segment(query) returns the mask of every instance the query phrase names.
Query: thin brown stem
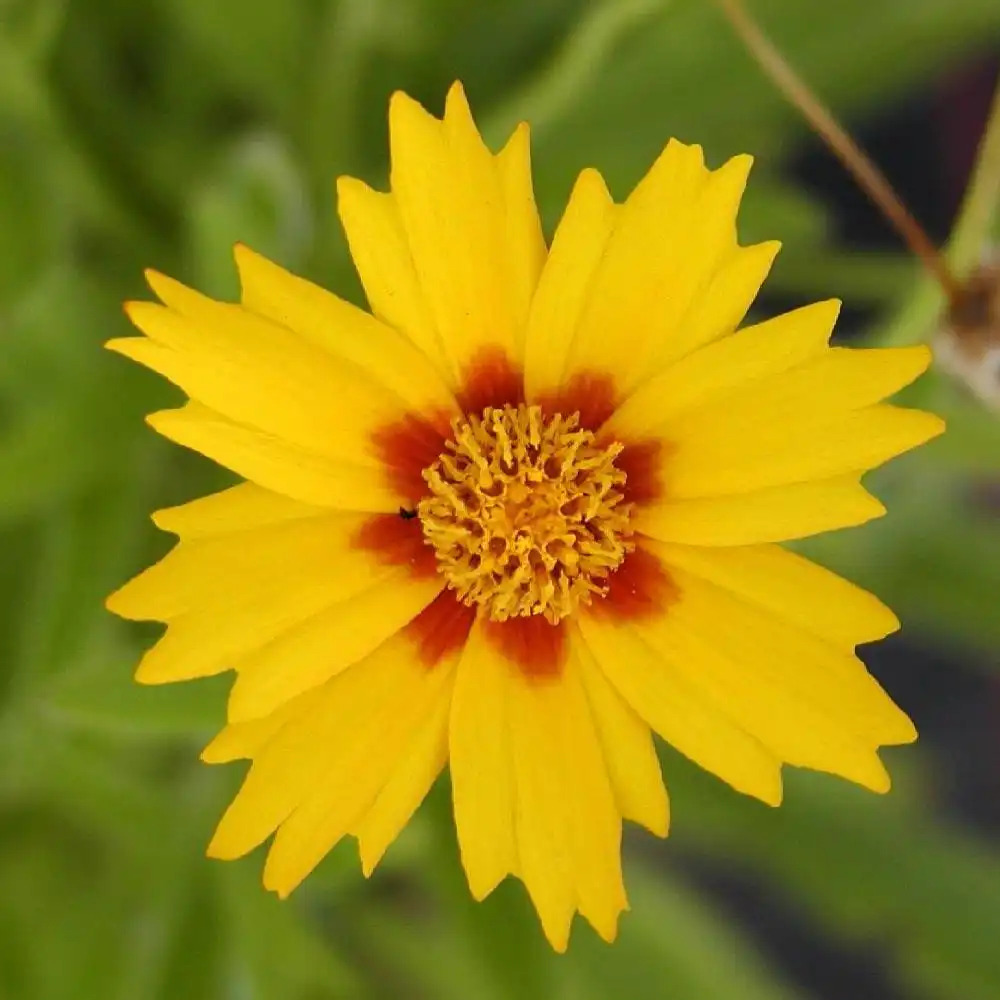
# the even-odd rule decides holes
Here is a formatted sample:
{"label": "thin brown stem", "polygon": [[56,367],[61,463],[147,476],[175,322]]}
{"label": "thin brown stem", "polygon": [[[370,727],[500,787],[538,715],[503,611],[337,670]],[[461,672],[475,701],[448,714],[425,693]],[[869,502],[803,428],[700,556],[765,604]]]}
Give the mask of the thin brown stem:
{"label": "thin brown stem", "polygon": [[953,304],[961,299],[962,289],[937,247],[897,194],[883,173],[840,125],[831,113],[809,89],[755,22],[741,0],[717,0],[729,21],[754,58],[782,93],[803,115],[894,227],[910,249],[920,260]]}

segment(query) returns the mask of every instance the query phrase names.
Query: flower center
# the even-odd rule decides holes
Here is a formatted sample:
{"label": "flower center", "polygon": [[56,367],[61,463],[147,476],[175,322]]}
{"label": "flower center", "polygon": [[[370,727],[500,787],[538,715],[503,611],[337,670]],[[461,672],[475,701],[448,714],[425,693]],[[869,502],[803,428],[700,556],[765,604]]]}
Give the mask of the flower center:
{"label": "flower center", "polygon": [[417,505],[425,540],[434,548],[441,573],[463,603],[480,605],[494,621],[540,614],[554,624],[608,590],[605,582],[631,549],[630,504],[623,502],[626,475],[613,463],[624,447],[620,444],[598,445],[592,432],[579,427],[578,415],[544,417],[540,407],[523,405],[486,408],[481,414],[453,422],[453,436],[438,459],[422,473],[431,493]]}

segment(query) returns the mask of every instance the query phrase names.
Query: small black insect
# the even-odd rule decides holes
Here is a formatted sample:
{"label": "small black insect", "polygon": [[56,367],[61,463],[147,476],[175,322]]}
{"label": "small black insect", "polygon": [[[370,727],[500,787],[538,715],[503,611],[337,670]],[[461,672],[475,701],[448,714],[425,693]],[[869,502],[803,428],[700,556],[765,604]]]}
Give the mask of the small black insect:
{"label": "small black insect", "polygon": [[416,509],[408,509],[401,506],[399,509],[399,516],[405,520],[410,520],[415,518],[419,515]]}

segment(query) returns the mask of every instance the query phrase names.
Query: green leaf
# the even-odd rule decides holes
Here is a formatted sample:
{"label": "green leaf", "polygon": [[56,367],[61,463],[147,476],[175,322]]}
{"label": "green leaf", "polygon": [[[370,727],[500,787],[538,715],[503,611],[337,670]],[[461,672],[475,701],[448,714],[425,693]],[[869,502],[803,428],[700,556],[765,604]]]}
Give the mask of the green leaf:
{"label": "green leaf", "polygon": [[696,893],[674,877],[645,863],[634,863],[625,872],[631,907],[622,917],[618,941],[611,947],[580,923],[574,934],[562,996],[576,1000],[598,1000],[615,995],[629,996],[630,1000],[659,1000],[663,997],[694,998],[698,1000],[731,1000],[735,984],[739,984],[739,1000],[787,1000],[800,995],[783,983],[732,925]]}
{"label": "green leaf", "polygon": [[275,895],[263,890],[256,866],[228,865],[213,867],[214,881],[221,896],[222,914],[230,927],[231,962],[235,971],[234,978],[247,984],[253,996],[265,1000],[308,992],[310,996],[334,996],[341,1000],[348,1000],[365,995],[357,974],[342,952],[342,945],[335,940],[325,940],[314,917],[299,904],[280,901]]}
{"label": "green leaf", "polygon": [[132,678],[138,657],[126,658],[116,649],[106,660],[77,664],[62,670],[38,694],[40,709],[54,724],[68,729],[152,741],[161,740],[165,737],[182,737],[207,742],[225,723],[225,703],[231,679],[224,676],[180,684],[150,687],[138,684]]}
{"label": "green leaf", "polygon": [[907,398],[907,404],[928,409],[936,413],[946,421],[947,432],[931,446],[930,456],[934,464],[960,473],[990,476],[1000,465],[1000,419],[995,412],[988,409],[948,375],[933,367],[920,381]]}
{"label": "green leaf", "polygon": [[[996,613],[996,595],[1000,586],[1000,528],[988,509],[975,509],[968,485],[944,472],[936,450],[945,444],[942,438],[917,453],[901,459],[872,478],[871,487],[887,506],[888,516],[855,530],[809,539],[795,546],[809,556],[878,594],[897,611],[907,628],[919,626],[988,650],[1000,639],[1000,620]],[[990,658],[982,659],[983,666],[996,666]]]}
{"label": "green leaf", "polygon": [[[680,817],[672,836],[675,846],[718,856],[729,864],[740,861],[808,906],[821,925],[851,941],[880,939],[901,976],[913,979],[942,1000],[957,1000],[1000,995],[1000,959],[991,930],[997,923],[996,900],[1000,898],[1000,856],[994,847],[932,818],[920,796],[916,778],[894,764],[902,755],[897,751],[890,762],[899,786],[888,798],[879,797],[834,778],[786,769],[785,803],[776,811],[748,801],[668,754],[674,802]],[[970,983],[979,984],[973,993],[963,992]]]}
{"label": "green leaf", "polygon": [[558,977],[558,961],[544,937],[538,919],[522,885],[508,878],[482,903],[472,899],[458,855],[448,781],[441,780],[432,791],[424,809],[431,821],[429,855],[416,871],[426,903],[435,905],[423,934],[414,934],[411,924],[390,910],[381,910],[366,923],[366,934],[390,949],[396,973],[403,982],[416,982],[428,1000],[460,1000],[471,995],[488,1000],[550,1000]]}
{"label": "green leaf", "polygon": [[303,61],[311,27],[310,6],[300,0],[279,4],[268,3],[264,0],[215,0],[208,4],[193,0],[169,0],[160,4],[164,13],[205,57],[205,63],[222,76],[228,86],[238,93],[248,94],[277,116],[289,116],[302,75]]}
{"label": "green leaf", "polygon": [[23,414],[0,433],[0,525],[21,519],[33,511],[43,509],[90,486],[109,457],[100,449],[100,441],[81,433],[88,421],[90,412],[71,403],[57,407],[33,409]]}
{"label": "green leaf", "polygon": [[60,203],[52,199],[51,192],[53,188],[48,152],[44,142],[22,125],[9,120],[0,112],[0,252],[0,307],[15,298],[41,273],[49,258],[59,251],[62,234]]}
{"label": "green leaf", "polygon": [[190,215],[190,241],[196,284],[217,296],[236,298],[238,290],[232,256],[233,243],[243,242],[289,267],[295,267],[311,237],[311,221],[306,190],[287,149],[275,135],[262,134],[246,137],[227,151],[213,175],[206,180],[193,199]]}

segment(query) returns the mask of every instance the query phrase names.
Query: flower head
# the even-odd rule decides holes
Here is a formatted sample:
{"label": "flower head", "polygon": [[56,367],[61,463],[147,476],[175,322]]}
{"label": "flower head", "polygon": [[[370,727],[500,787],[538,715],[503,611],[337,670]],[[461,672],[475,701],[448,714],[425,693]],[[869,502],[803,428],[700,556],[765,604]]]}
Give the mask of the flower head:
{"label": "flower head", "polygon": [[897,629],[897,619],[874,597],[774,543],[876,518],[884,509],[858,483],[861,473],[939,433],[937,417],[879,403],[927,367],[926,349],[848,350],[827,346],[838,304],[824,301],[736,332],[778,249],[775,243],[739,247],[734,220],[751,160],[740,156],[709,172],[699,148],[672,141],[624,204],[615,204],[596,171],[583,171],[549,247],[533,201],[526,125],[495,156],[485,147],[457,84],[440,122],[401,93],[390,102],[391,193],[377,193],[352,178],[339,181],[339,212],[372,310],[370,315],[239,246],[240,304],[218,303],[156,273],[148,278],[162,304],[129,303],[127,313],[145,337],[114,340],[108,346],[168,377],[191,398],[185,406],[149,417],[155,429],[238,473],[241,485],[154,516],[180,543],[108,601],[120,616],[167,622],[166,635],[142,658],[137,679],[158,684],[235,670],[226,726],[203,753],[208,762],[251,759],[249,774],[209,845],[212,856],[235,859],[273,835],[263,882],[287,895],[344,835],[355,836],[368,874],[447,765],[463,865],[473,894],[481,899],[509,874],[524,880],[552,945],[564,949],[576,910],[609,940],[626,905],[619,858],[623,817],[665,836],[669,807],[650,731],[740,791],[778,805],[783,763],[835,773],[879,792],[890,786],[876,748],[915,739],[913,726],[864,669],[853,648]]}

